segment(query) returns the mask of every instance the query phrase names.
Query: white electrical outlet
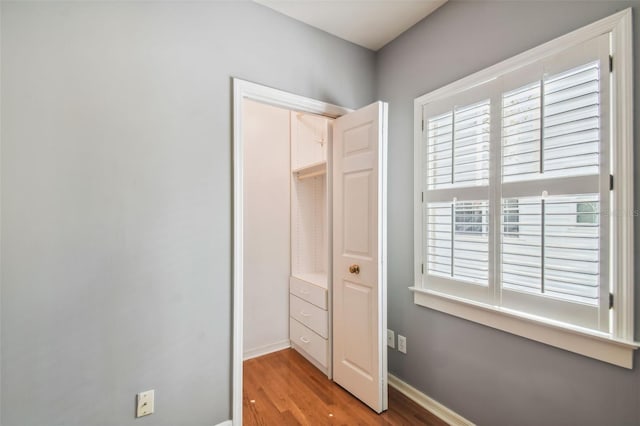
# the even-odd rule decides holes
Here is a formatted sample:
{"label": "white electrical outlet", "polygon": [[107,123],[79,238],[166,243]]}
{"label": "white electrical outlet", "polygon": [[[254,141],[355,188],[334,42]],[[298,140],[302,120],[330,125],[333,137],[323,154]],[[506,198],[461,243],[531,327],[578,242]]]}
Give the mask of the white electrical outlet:
{"label": "white electrical outlet", "polygon": [[406,344],[406,337],[401,335],[398,335],[398,350],[401,352],[406,354],[407,353]]}
{"label": "white electrical outlet", "polygon": [[140,417],[152,414],[154,411],[154,390],[149,390],[137,394],[137,402],[136,417]]}
{"label": "white electrical outlet", "polygon": [[388,347],[393,348],[395,348],[395,334],[393,330],[388,329],[387,332],[387,343]]}

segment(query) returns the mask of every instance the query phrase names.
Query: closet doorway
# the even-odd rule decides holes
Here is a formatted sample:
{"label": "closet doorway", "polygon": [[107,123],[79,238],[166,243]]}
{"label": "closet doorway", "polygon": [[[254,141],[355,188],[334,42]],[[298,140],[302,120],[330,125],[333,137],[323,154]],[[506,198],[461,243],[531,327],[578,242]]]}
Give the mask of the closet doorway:
{"label": "closet doorway", "polygon": [[386,139],[387,105],[381,101],[355,111],[234,78],[234,148],[233,385],[232,400],[234,425],[242,422],[242,360],[290,347],[294,348],[324,374],[379,413],[387,409],[386,305]]}

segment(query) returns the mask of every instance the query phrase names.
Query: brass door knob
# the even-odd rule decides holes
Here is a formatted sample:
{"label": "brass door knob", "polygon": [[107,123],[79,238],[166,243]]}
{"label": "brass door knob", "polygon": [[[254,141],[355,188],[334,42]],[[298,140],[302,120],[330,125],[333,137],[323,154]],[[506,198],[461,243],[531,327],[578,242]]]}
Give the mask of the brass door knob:
{"label": "brass door knob", "polygon": [[353,274],[359,274],[360,270],[360,269],[359,265],[356,264],[352,264],[354,265],[349,266],[349,272]]}

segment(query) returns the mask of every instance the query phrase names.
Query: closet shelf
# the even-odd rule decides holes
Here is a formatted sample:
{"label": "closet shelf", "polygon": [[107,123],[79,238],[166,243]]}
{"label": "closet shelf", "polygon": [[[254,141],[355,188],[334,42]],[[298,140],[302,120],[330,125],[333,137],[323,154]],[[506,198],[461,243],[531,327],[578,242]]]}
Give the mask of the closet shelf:
{"label": "closet shelf", "polygon": [[324,162],[316,163],[293,170],[292,172],[298,179],[302,179],[309,178],[326,174],[327,170],[327,165],[326,161]]}

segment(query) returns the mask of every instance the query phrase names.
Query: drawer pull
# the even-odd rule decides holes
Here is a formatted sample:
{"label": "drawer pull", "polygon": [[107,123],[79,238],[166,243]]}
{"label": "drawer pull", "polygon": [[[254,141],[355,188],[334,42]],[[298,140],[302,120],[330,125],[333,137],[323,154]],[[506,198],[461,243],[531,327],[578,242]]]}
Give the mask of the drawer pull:
{"label": "drawer pull", "polygon": [[308,338],[304,337],[300,337],[300,339],[303,343],[307,344],[311,342],[310,341]]}
{"label": "drawer pull", "polygon": [[301,289],[298,291],[302,294],[307,295],[309,294],[309,291],[305,289]]}
{"label": "drawer pull", "polygon": [[304,316],[302,317],[308,317],[312,315],[308,313],[303,312],[305,311],[300,311],[300,315]]}

